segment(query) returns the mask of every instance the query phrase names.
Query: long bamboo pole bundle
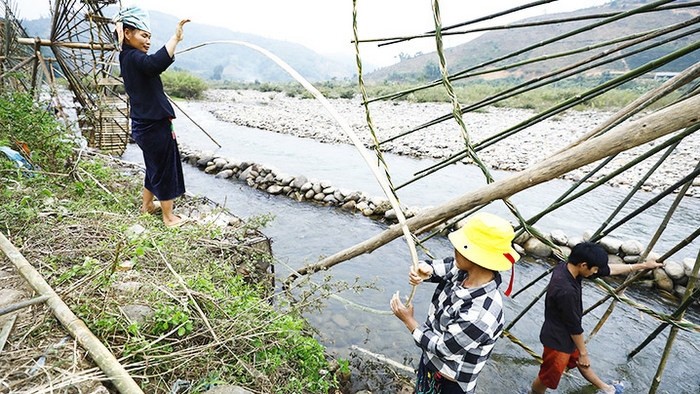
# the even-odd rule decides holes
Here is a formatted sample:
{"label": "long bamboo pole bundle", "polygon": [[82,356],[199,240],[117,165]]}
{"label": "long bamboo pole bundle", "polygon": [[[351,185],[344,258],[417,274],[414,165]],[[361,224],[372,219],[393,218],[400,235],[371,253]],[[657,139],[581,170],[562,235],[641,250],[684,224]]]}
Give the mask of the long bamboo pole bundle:
{"label": "long bamboo pole bundle", "polygon": [[[649,71],[698,49],[700,43],[695,43],[691,46],[664,57],[648,63],[619,77],[600,85],[537,114],[515,125],[489,137],[475,144],[474,150],[479,151],[548,118],[559,114],[575,106],[600,95]],[[515,87],[483,99],[462,109],[462,113],[472,111],[527,91],[546,85],[562,78],[559,74],[555,79],[538,83],[530,86],[530,81],[520,84]],[[413,178],[398,187],[397,190],[438,170],[467,157],[469,153],[465,150],[461,150],[421,171]],[[452,117],[452,114],[445,114],[408,130],[381,141],[381,145],[420,130],[445,121]],[[617,123],[622,121],[621,116],[617,115]],[[573,75],[577,72],[571,71],[569,75]],[[602,132],[596,128],[595,133]],[[609,123],[608,128],[614,125]],[[637,103],[642,106],[642,101]],[[653,43],[650,47],[658,43]]]}
{"label": "long bamboo pole bundle", "polygon": [[[606,18],[617,15],[621,12],[612,12],[582,15],[578,16],[519,23],[513,23],[473,28],[455,31],[450,31],[451,29],[494,18],[511,13],[516,10],[509,10],[475,20],[461,23],[443,28],[441,33],[443,36],[462,35],[479,32],[487,32],[501,30],[508,30],[532,27],[552,25],[558,25],[564,23]],[[410,36],[394,37],[370,38],[355,41],[359,43],[364,43],[381,42],[376,46],[380,47],[415,39],[434,37],[435,31]],[[640,14],[657,12],[667,10],[690,8],[700,5],[700,2],[689,2],[687,3],[675,4],[660,6],[653,9],[641,11]]]}
{"label": "long bamboo pole bundle", "polygon": [[79,319],[61,299],[41,275],[24,257],[19,250],[0,232],[0,248],[14,265],[19,273],[37,293],[43,296],[48,296],[46,303],[56,317],[66,329],[88,353],[92,359],[104,372],[121,394],[143,394],[142,390],[113,355],[88,328],[83,321]]}
{"label": "long bamboo pole bundle", "polygon": [[[700,106],[700,97],[692,97],[632,122],[617,126],[606,134],[585,142],[567,151],[562,152],[509,177],[495,182],[463,195],[437,207],[422,212],[405,222],[413,230],[446,220],[455,215],[488,202],[510,196],[521,191],[560,176],[572,170],[609,156],[649,142],[663,136],[694,125],[700,121],[698,110]],[[381,233],[365,241],[327,257],[314,264],[308,265],[299,270],[299,274],[307,274],[330,268],[339,263],[376,249],[397,238],[403,229],[393,226]],[[297,277],[294,273],[288,277],[287,281],[292,281]]]}
{"label": "long bamboo pole bundle", "polygon": [[[558,36],[533,44],[510,53],[478,64],[457,72],[450,76],[450,80],[458,79],[463,75],[478,69],[498,63],[504,60],[510,59],[537,48],[543,47],[590,30],[643,12],[647,10],[651,10],[663,4],[671,2],[674,0],[662,0],[646,4],[638,8],[620,13],[612,17],[567,32]],[[391,94],[375,98],[373,101],[388,99],[395,99],[417,91],[437,86],[441,83],[440,79],[418,87],[404,90]]]}

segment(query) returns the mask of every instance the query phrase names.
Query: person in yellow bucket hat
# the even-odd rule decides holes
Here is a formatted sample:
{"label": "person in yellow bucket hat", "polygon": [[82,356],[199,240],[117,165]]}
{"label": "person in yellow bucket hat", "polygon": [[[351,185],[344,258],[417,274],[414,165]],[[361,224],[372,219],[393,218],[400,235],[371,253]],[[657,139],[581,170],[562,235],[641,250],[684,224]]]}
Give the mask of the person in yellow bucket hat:
{"label": "person in yellow bucket hat", "polygon": [[510,223],[504,219],[490,213],[477,213],[468,219],[464,226],[447,235],[454,249],[454,257],[422,262],[409,272],[409,282],[415,286],[426,280],[438,284],[433,296],[426,321],[422,325],[415,319],[412,305],[405,306],[395,294],[390,303],[393,312],[406,326],[411,333],[416,343],[423,351],[418,370],[416,394],[433,394],[474,393],[478,377],[503,330],[504,322],[503,300],[498,288],[502,282],[500,271],[511,269],[521,256],[511,247],[515,232]]}

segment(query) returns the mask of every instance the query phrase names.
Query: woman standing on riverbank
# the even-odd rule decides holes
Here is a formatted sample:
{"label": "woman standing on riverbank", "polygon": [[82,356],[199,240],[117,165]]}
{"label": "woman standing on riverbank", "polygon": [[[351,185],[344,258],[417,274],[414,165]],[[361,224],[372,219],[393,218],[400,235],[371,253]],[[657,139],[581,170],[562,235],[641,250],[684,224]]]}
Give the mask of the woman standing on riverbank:
{"label": "woman standing on riverbank", "polygon": [[121,52],[119,57],[121,72],[125,88],[130,100],[130,115],[132,122],[132,136],[142,151],[146,168],[141,211],[145,213],[153,213],[161,209],[164,224],[168,227],[178,227],[188,220],[173,213],[174,199],[185,193],[184,179],[178,145],[171,121],[175,116],[174,111],[165,94],[160,76],[174,61],[175,48],[183,38],[183,27],[189,20],[182,20],[178,23],[175,33],[164,46],[152,55],[147,55],[150,47],[151,32],[149,14],[144,10],[135,6],[122,9],[115,18]]}

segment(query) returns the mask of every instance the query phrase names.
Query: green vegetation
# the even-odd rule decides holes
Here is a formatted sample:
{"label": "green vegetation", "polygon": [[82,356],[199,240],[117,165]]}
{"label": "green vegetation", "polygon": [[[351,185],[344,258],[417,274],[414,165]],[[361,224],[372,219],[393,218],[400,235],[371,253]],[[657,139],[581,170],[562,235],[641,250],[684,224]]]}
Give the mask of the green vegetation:
{"label": "green vegetation", "polygon": [[[65,130],[43,109],[34,105],[29,96],[13,95],[0,98],[2,141],[11,145],[14,140],[25,141],[32,151],[32,160],[42,168],[31,176],[18,171],[6,160],[0,159],[0,227],[70,307],[133,374],[146,393],[167,393],[178,378],[192,383],[188,393],[200,393],[216,384],[237,384],[259,392],[276,393],[326,393],[334,391],[338,383],[322,347],[314,338],[302,315],[326,295],[320,290],[299,295],[293,303],[283,294],[273,294],[266,268],[273,260],[265,249],[247,245],[248,236],[260,237],[257,228],[272,219],[267,216],[254,218],[239,226],[194,225],[175,229],[164,228],[158,215],[139,215],[141,174],[113,166],[112,162],[84,152],[79,156],[75,155]],[[37,329],[32,329],[23,341],[24,347],[35,348],[16,368],[24,372],[27,364],[49,344],[58,343],[66,334],[51,313],[35,315]],[[63,360],[61,368],[74,370],[70,360],[75,360],[73,346],[52,348],[52,359]],[[147,306],[150,311],[140,319],[130,319],[125,312],[126,306]],[[44,374],[37,374],[20,383],[26,388],[52,378]],[[134,225],[141,225],[146,231],[134,231]],[[197,206],[205,202],[195,199],[191,204]],[[181,207],[189,202],[178,201]]]}
{"label": "green vegetation", "polygon": [[[531,90],[493,103],[495,107],[520,108],[541,111],[557,105],[564,101],[576,97],[610,78],[605,76],[598,78],[586,78],[580,77],[570,81],[565,81]],[[616,110],[623,107],[644,93],[658,86],[662,81],[646,80],[638,80],[623,85],[574,107],[578,110]],[[453,88],[462,107],[483,101],[515,87],[522,80],[512,79],[490,81],[456,82]],[[212,87],[228,89],[250,89],[254,90],[284,92],[291,97],[311,98],[310,94],[297,83],[274,84],[270,83],[256,83],[248,84],[227,82],[212,85]],[[430,88],[404,94],[395,100],[415,102],[448,102],[449,98],[443,86],[439,85]],[[356,85],[346,82],[331,81],[314,85],[328,98],[353,98],[359,91]],[[380,84],[368,84],[366,88],[370,98],[392,95],[400,92],[412,90],[421,85],[405,82],[400,84],[387,82]],[[677,98],[678,93],[662,99],[651,108],[658,108]],[[429,82],[424,80],[420,83],[425,84]]]}
{"label": "green vegetation", "polygon": [[204,80],[189,72],[181,70],[174,70],[172,71],[167,71],[161,75],[161,77],[165,91],[171,96],[186,99],[196,99],[201,98],[203,93],[207,88],[207,84]]}

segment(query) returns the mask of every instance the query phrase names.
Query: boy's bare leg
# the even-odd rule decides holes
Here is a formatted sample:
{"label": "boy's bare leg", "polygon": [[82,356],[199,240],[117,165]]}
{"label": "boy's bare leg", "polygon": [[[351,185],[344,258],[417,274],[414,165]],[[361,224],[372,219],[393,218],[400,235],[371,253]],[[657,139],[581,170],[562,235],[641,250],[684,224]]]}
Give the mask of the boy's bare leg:
{"label": "boy's bare leg", "polygon": [[531,393],[534,394],[544,394],[548,388],[540,381],[539,377],[536,377],[532,384],[531,389]]}
{"label": "boy's bare leg", "polygon": [[578,366],[578,369],[583,377],[596,387],[602,390],[607,393],[615,393],[615,388],[611,385],[607,384],[600,379],[590,367],[584,367]]}

